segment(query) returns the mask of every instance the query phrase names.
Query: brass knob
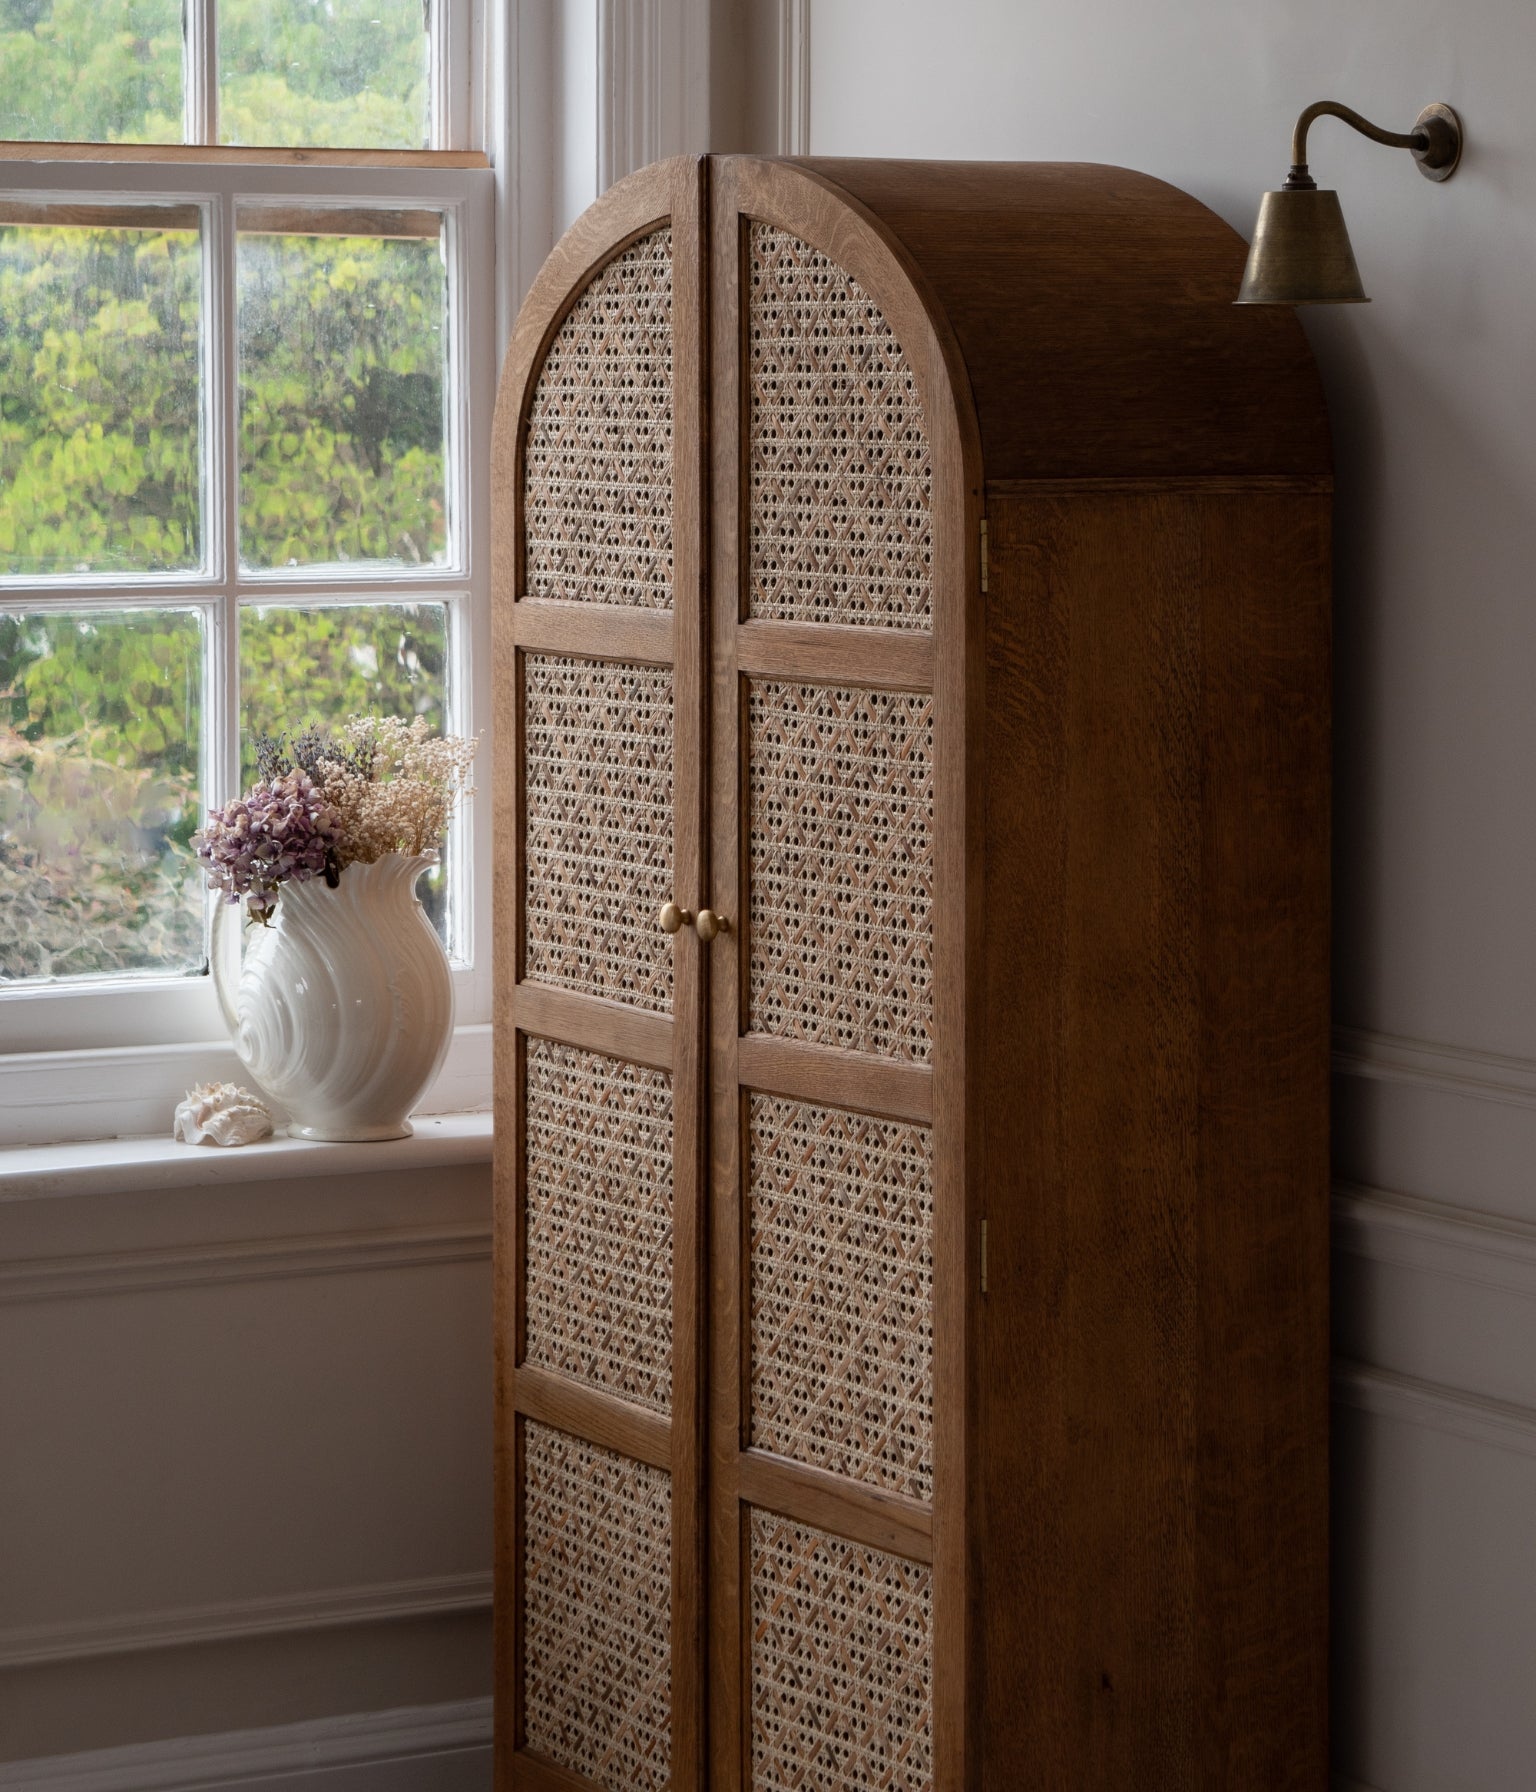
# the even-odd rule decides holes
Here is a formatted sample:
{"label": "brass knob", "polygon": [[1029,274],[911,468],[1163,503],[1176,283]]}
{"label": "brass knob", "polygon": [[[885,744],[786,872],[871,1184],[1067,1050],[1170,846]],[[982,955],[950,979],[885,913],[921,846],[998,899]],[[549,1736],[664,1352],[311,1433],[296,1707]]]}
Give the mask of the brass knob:
{"label": "brass knob", "polygon": [[694,919],[688,911],[669,901],[663,905],[658,914],[658,924],[665,933],[673,936]]}
{"label": "brass knob", "polygon": [[729,931],[729,923],[726,917],[718,914],[708,908],[703,908],[699,913],[694,924],[699,938],[707,943],[713,940],[719,933]]}

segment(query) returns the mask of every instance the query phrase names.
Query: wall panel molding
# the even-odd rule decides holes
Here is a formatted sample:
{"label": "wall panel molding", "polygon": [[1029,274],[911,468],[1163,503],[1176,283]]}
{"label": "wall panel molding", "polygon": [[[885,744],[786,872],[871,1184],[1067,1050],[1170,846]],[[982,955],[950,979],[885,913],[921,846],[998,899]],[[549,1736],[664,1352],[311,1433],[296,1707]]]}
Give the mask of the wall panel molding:
{"label": "wall panel molding", "polygon": [[491,1575],[487,1570],[390,1582],[37,1625],[0,1628],[0,1670],[119,1656],[168,1648],[218,1643],[268,1636],[490,1611]]}
{"label": "wall panel molding", "polygon": [[810,86],[811,72],[809,0],[779,0],[777,95],[778,108],[777,153],[781,155],[804,156],[810,154]]}
{"label": "wall panel molding", "polygon": [[330,1774],[340,1769],[413,1762],[419,1772],[431,1757],[462,1756],[463,1786],[490,1785],[491,1699],[482,1699],[353,1715],[0,1764],[0,1792],[186,1792],[245,1783],[258,1777],[275,1792],[294,1792],[331,1783]]}
{"label": "wall panel molding", "polygon": [[195,1244],[171,1248],[71,1254],[0,1263],[0,1305],[54,1299],[75,1299],[217,1284],[356,1272],[374,1272],[489,1260],[491,1245],[490,1227],[486,1222],[443,1226],[355,1230],[310,1236]]}
{"label": "wall panel molding", "polygon": [[1333,1392],[1335,1404],[1349,1406],[1376,1417],[1387,1418],[1521,1455],[1536,1456],[1536,1409],[1368,1365],[1341,1359],[1333,1365]]}
{"label": "wall panel molding", "polygon": [[1478,1210],[1348,1183],[1335,1183],[1333,1199],[1334,1247],[1365,1259],[1466,1282],[1536,1300],[1536,1225]]}
{"label": "wall panel molding", "polygon": [[705,151],[708,137],[710,72],[709,59],[710,25],[708,0],[596,0],[596,169],[599,194],[626,175],[665,156]]}
{"label": "wall panel molding", "polygon": [[1427,1088],[1440,1093],[1536,1109],[1536,1059],[1362,1029],[1336,1027],[1333,1034],[1333,1070],[1339,1075]]}

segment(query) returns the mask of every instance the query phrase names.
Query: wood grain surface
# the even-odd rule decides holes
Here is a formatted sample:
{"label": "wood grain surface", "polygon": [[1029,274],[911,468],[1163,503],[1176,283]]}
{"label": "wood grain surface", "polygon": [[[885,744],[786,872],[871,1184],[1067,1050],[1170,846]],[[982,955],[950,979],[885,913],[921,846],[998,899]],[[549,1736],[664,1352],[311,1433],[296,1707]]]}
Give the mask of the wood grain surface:
{"label": "wood grain surface", "polygon": [[[1312,358],[1291,314],[1232,305],[1244,254],[1236,233],[1186,194],[1129,170],[1074,166],[729,159],[662,164],[620,184],[576,224],[542,272],[515,330],[496,425],[497,880],[498,1786],[572,1792],[585,1782],[521,1750],[517,1701],[520,1414],[672,1472],[674,1764],[678,1792],[746,1792],[752,1760],[748,1521],[754,1507],[933,1567],[933,1792],[1035,1786],[1109,1792],[1324,1792],[1327,1756],[1327,1194],[1330,462],[1327,422]],[[754,1092],[932,1128],[932,1503],[752,1447],[748,1108]],[[932,1062],[913,1063],[750,1030],[750,681],[933,694]],[[790,261],[854,279],[909,362],[930,467],[931,605],[884,626],[869,612],[748,617],[753,535],[747,294],[758,225],[793,237]],[[731,923],[708,945],[688,926],[675,937],[670,1016],[520,979],[519,677],[525,651],[671,665],[676,695],[674,901]],[[671,1071],[675,1101],[673,1410],[669,1419],[519,1364],[522,1039],[562,1041]],[[519,478],[531,380],[591,272],[665,217],[674,231],[675,576],[672,612],[523,597]]]}

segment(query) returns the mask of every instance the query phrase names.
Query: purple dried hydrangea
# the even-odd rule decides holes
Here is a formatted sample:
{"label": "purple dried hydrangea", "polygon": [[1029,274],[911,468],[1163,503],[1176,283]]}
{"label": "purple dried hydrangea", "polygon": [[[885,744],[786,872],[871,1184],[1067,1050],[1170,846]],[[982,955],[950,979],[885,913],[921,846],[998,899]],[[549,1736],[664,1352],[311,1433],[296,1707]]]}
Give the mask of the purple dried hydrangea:
{"label": "purple dried hydrangea", "polygon": [[286,882],[303,882],[322,874],[335,880],[335,852],[342,835],[341,817],[304,770],[294,769],[279,777],[264,780],[221,810],[210,811],[208,825],[192,837],[192,846],[208,869],[209,884],[233,904],[246,897],[250,919],[266,924],[275,908],[280,887]]}

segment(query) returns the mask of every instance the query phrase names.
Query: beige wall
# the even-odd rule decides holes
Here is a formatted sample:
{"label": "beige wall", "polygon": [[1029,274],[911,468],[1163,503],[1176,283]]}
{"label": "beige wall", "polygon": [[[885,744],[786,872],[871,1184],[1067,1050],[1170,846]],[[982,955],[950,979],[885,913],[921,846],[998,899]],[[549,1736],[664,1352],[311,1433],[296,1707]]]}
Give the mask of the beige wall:
{"label": "beige wall", "polygon": [[488,1694],[491,1396],[488,1168],[477,1165],[422,1172],[0,1202],[0,1761]]}
{"label": "beige wall", "polygon": [[[1312,142],[1315,172],[1341,190],[1372,306],[1307,319],[1330,389],[1338,451],[1338,1093],[1337,1760],[1347,1779],[1388,1792],[1507,1792],[1529,1781],[1536,1740],[1528,1667],[1536,1657],[1536,1182],[1536,959],[1529,916],[1536,864],[1533,564],[1536,560],[1536,204],[1536,11],[1516,0],[1370,0],[1342,11],[1317,0],[1086,0],[1053,9],[1007,0],[712,0],[710,133],[718,147],[775,149],[786,99],[808,98],[812,153],[1117,160],[1189,189],[1246,231],[1260,190],[1282,178],[1294,112],[1327,93],[1397,125],[1434,97],[1462,108],[1472,144],[1456,181],[1434,189],[1408,163],[1325,122]],[[0,1759],[483,1694],[488,1688],[489,1437],[488,1174],[471,1167],[433,1175],[0,1204],[0,1269],[26,1257],[51,1266],[41,1281],[0,1291]],[[809,95],[779,63],[780,20],[801,17],[809,31]],[[579,210],[585,162],[572,150],[547,215]],[[574,56],[578,21],[564,8],[547,31]]]}

